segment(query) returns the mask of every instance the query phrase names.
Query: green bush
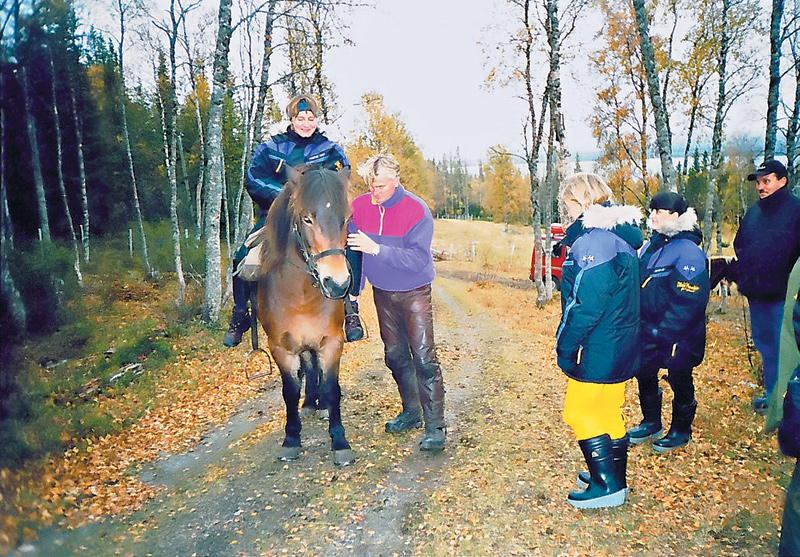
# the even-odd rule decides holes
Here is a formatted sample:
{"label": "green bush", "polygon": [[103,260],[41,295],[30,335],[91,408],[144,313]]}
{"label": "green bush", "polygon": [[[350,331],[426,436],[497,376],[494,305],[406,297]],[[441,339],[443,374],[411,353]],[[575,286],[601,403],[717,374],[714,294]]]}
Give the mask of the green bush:
{"label": "green bush", "polygon": [[[28,332],[36,334],[46,334],[55,331],[62,325],[75,318],[74,309],[81,299],[77,276],[74,269],[74,254],[71,250],[52,244],[41,244],[28,252],[13,252],[10,257],[13,278],[23,298],[28,317]],[[3,322],[4,331],[11,330]]]}

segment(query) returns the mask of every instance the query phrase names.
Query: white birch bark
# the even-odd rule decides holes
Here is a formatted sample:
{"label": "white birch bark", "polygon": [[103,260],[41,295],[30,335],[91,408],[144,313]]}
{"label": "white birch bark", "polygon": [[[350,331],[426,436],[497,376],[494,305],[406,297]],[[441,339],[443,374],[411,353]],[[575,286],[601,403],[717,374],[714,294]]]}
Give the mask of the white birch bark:
{"label": "white birch bark", "polygon": [[220,221],[223,171],[222,156],[222,104],[227,89],[226,84],[228,73],[228,57],[232,32],[231,21],[231,8],[232,0],[220,0],[218,34],[214,59],[213,86],[209,112],[207,154],[209,180],[205,193],[204,229],[206,240],[206,266],[205,287],[202,317],[208,324],[219,320],[221,305],[221,264],[220,241]]}

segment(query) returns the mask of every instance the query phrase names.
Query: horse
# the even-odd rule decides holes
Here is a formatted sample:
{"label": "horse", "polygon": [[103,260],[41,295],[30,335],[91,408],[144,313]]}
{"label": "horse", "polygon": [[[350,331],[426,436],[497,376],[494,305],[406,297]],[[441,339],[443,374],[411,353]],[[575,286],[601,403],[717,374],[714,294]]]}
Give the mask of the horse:
{"label": "horse", "polygon": [[271,207],[264,226],[264,245],[261,255],[261,274],[257,288],[257,317],[268,338],[269,349],[281,375],[283,396],[286,408],[285,436],[278,459],[288,462],[299,458],[301,446],[301,422],[298,407],[302,379],[306,378],[306,396],[303,407],[316,408],[318,397],[320,408],[328,411],[328,422],[335,464],[341,466],[352,464],[355,456],[346,438],[340,411],[341,392],[338,375],[343,346],[344,298],[348,293],[352,278],[345,254],[346,228],[351,212],[347,191],[348,176],[345,171],[337,172],[308,165],[289,170],[289,180]]}

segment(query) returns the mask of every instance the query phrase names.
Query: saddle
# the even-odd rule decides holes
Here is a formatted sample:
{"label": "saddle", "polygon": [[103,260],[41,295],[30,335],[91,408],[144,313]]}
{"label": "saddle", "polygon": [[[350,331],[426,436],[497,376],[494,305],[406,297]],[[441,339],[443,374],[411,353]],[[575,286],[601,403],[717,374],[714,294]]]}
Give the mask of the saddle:
{"label": "saddle", "polygon": [[266,228],[262,227],[249,235],[244,242],[247,252],[246,256],[241,260],[232,274],[241,279],[247,281],[258,281],[262,275],[261,268],[261,260],[262,252],[265,246],[264,240],[266,236]]}

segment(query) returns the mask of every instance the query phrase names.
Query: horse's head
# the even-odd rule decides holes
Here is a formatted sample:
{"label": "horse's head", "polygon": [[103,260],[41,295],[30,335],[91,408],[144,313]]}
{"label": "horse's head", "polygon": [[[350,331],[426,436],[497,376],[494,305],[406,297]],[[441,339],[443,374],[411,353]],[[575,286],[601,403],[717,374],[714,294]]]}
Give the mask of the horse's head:
{"label": "horse's head", "polygon": [[292,177],[295,186],[292,190],[289,202],[290,210],[293,214],[293,231],[309,273],[317,281],[322,292],[327,298],[343,298],[349,289],[351,277],[344,251],[346,240],[346,226],[351,214],[350,204],[347,195],[347,174],[314,167],[308,167]]}

